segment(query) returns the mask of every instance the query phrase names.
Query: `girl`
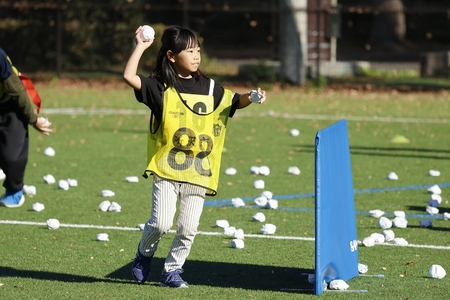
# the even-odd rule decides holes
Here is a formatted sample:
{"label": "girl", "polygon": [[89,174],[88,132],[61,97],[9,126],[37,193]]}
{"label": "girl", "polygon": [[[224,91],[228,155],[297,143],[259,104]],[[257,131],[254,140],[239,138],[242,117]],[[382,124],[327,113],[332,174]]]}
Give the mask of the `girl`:
{"label": "girl", "polygon": [[[228,118],[233,116],[236,110],[247,107],[251,102],[250,93],[238,94],[224,88],[202,74],[199,69],[201,61],[200,44],[196,35],[190,29],[175,27],[165,29],[161,40],[162,45],[158,53],[156,68],[149,78],[137,74],[138,64],[145,50],[152,45],[154,39],[144,40],[141,35],[143,28],[139,27],[135,33],[136,45],[126,65],[124,72],[124,81],[133,88],[136,99],[149,107],[151,111],[151,117],[148,135],[148,165],[143,176],[153,175],[152,204],[151,217],[145,226],[132,267],[132,275],[138,283],[144,283],[149,276],[151,260],[161,238],[172,226],[176,211],[177,200],[180,200],[179,214],[176,221],[177,231],[162,271],[160,285],[177,288],[188,287],[188,283],[181,278],[182,268],[189,253],[196,233],[203,207],[205,195],[215,195],[217,191],[221,158]],[[266,100],[266,92],[258,88],[261,103]]]}

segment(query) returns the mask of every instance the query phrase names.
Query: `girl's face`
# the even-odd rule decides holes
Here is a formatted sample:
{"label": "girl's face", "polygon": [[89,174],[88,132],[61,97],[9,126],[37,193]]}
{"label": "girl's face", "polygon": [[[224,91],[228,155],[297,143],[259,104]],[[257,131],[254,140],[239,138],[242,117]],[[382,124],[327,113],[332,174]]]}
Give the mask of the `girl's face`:
{"label": "girl's face", "polygon": [[192,78],[191,73],[196,72],[198,69],[201,62],[201,58],[200,47],[194,47],[192,48],[188,48],[184,50],[177,54],[174,54],[170,51],[167,52],[168,58],[173,64],[174,69],[180,77],[185,78]]}

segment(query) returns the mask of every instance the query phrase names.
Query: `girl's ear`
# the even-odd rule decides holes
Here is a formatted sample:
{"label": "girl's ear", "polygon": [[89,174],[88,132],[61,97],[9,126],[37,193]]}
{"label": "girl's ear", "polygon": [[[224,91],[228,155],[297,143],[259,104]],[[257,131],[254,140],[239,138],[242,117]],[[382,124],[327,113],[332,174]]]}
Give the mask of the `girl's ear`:
{"label": "girl's ear", "polygon": [[175,59],[172,51],[170,50],[169,49],[166,53],[167,58],[173,63],[175,62]]}

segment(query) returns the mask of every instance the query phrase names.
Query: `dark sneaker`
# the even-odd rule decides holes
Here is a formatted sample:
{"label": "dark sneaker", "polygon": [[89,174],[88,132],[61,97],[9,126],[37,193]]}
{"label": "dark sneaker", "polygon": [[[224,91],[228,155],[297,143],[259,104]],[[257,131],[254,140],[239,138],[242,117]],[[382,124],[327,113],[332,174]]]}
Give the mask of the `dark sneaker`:
{"label": "dark sneaker", "polygon": [[181,278],[180,274],[184,272],[184,270],[182,269],[178,269],[170,272],[163,272],[161,276],[161,279],[160,286],[164,286],[176,288],[186,288],[188,287],[188,283]]}
{"label": "dark sneaker", "polygon": [[150,273],[150,269],[151,261],[153,256],[147,257],[142,255],[138,250],[136,254],[136,256],[132,265],[132,274],[135,280],[139,283],[144,283],[148,278]]}
{"label": "dark sneaker", "polygon": [[6,191],[4,195],[0,198],[0,206],[4,206],[10,208],[14,208],[19,207],[25,202],[25,198],[22,190],[21,190],[14,193],[13,193]]}

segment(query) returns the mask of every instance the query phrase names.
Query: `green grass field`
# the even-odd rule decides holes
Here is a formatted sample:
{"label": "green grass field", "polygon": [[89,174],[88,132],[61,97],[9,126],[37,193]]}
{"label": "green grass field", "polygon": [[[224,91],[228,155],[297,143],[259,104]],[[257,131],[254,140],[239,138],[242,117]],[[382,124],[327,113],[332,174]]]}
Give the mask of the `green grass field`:
{"label": "green grass field", "polygon": [[[439,280],[430,278],[428,272],[431,264],[439,264],[450,272],[450,221],[443,220],[442,213],[450,211],[448,192],[450,163],[450,97],[447,91],[433,93],[359,92],[355,90],[329,91],[309,91],[294,89],[268,91],[268,101],[262,105],[253,105],[239,112],[229,122],[218,195],[207,198],[199,229],[204,233],[197,236],[182,276],[191,287],[179,290],[158,287],[159,276],[174,233],[164,236],[155,257],[149,282],[143,285],[134,284],[129,268],[142,232],[133,229],[148,219],[150,211],[151,181],[140,177],[146,165],[146,130],[149,120],[145,106],[136,102],[131,90],[122,83],[102,85],[75,82],[71,84],[52,83],[36,85],[43,100],[43,115],[49,117],[56,132],[47,137],[30,130],[30,156],[24,184],[36,186],[37,194],[32,197],[28,196],[24,205],[16,209],[0,209],[0,257],[0,298],[5,299],[311,299],[318,297],[307,291],[313,288],[301,274],[314,272],[314,173],[314,145],[316,132],[343,118],[347,118],[352,166],[358,240],[376,232],[381,232],[376,219],[366,214],[373,209],[381,209],[390,215],[397,210],[406,211],[409,226],[404,229],[394,229],[396,236],[405,238],[411,246],[389,246],[359,247],[359,261],[369,266],[368,274],[385,274],[384,278],[359,276],[348,281],[351,290],[367,290],[367,293],[325,292],[320,297],[328,299],[446,299],[450,287],[449,276]],[[258,179],[265,180],[265,188],[279,198],[279,210],[256,209],[253,200],[263,191],[253,188],[253,182]],[[230,241],[214,223],[219,218],[253,236],[245,237],[245,249],[230,248]],[[441,184],[443,199],[438,217],[433,217],[424,212],[430,197],[424,186]],[[276,238],[260,238],[262,224],[250,220],[260,210],[266,215],[266,222],[277,225]],[[100,192],[106,189],[114,191],[116,195],[110,199],[122,205],[122,212],[101,212],[98,207],[104,199]],[[78,186],[65,191],[44,182],[42,177],[51,173],[57,180],[70,178],[78,180]],[[271,172],[269,176],[250,175],[250,167],[268,165]],[[43,224],[50,218],[57,218],[63,224],[58,230],[50,230]],[[247,207],[233,208],[230,200],[233,196],[246,200]],[[109,242],[96,242],[96,234],[105,232],[109,235]],[[420,228],[419,221],[425,219],[433,221],[433,228]],[[302,173],[298,176],[287,173],[289,166],[298,166]],[[400,135],[406,137],[410,143],[393,143],[391,139]],[[47,147],[53,147],[57,154],[52,158],[42,154]],[[31,209],[34,202],[45,204],[45,210],[37,212]],[[225,175],[224,170],[229,167],[237,168],[237,175]],[[126,176],[139,176],[139,183],[125,182]],[[396,172],[400,180],[393,181],[386,178],[389,172]],[[430,169],[441,170],[441,176],[432,178],[429,174]],[[300,136],[292,137],[289,132],[293,127],[301,131]],[[18,221],[11,225],[4,220]]]}

